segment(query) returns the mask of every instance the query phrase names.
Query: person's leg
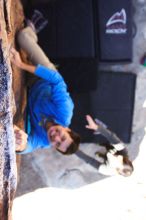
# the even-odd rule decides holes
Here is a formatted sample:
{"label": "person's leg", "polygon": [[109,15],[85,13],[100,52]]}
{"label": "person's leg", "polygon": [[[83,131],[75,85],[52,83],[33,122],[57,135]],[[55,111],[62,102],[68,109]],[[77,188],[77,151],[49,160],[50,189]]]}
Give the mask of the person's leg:
{"label": "person's leg", "polygon": [[48,58],[40,47],[37,43],[38,39],[37,36],[31,27],[26,27],[18,32],[17,37],[17,41],[19,45],[27,54],[29,58],[34,65],[40,64],[52,69],[56,70],[55,66]]}

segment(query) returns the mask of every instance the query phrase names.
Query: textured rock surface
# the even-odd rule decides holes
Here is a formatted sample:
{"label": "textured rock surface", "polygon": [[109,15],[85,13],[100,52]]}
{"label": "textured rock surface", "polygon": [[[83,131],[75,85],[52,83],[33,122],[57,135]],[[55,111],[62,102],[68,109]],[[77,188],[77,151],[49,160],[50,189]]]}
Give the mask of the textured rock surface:
{"label": "textured rock surface", "polygon": [[[21,5],[19,1],[2,0],[0,3],[0,219],[5,220],[11,220],[11,208],[16,188],[17,180],[16,166],[15,147],[15,142],[13,130],[13,112],[14,102],[12,90],[12,71],[10,63],[9,54],[11,48],[14,44],[14,37],[17,27],[19,30],[22,19],[22,14],[18,14],[16,13],[19,11],[19,13],[22,11]],[[20,15],[20,19],[18,19],[19,15]],[[20,10],[16,10],[18,9],[18,6]]]}

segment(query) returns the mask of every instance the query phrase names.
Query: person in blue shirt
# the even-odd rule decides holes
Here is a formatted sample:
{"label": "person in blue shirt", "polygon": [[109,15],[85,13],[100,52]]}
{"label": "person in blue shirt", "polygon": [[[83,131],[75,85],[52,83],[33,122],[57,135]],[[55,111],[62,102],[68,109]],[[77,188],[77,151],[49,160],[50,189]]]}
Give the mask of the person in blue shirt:
{"label": "person in blue shirt", "polygon": [[[47,58],[37,43],[36,38],[34,38],[35,34],[31,27],[27,27],[19,33],[17,38],[20,46],[22,48],[27,52],[29,57],[33,60],[33,64],[28,64],[23,61],[20,56],[19,52],[12,48],[10,56],[11,62],[19,68],[28,72],[38,77],[31,86],[29,90],[28,101],[27,110],[28,108],[27,121],[27,134],[21,130],[15,125],[14,129],[16,140],[16,151],[22,154],[29,153],[37,149],[42,148],[48,148],[53,147],[63,154],[68,154],[75,153],[78,148],[80,141],[80,136],[69,128],[73,114],[74,105],[69,93],[68,93],[66,85],[63,78],[57,70],[54,64]],[[28,146],[24,149],[26,144]],[[40,51],[40,57],[38,51]]]}

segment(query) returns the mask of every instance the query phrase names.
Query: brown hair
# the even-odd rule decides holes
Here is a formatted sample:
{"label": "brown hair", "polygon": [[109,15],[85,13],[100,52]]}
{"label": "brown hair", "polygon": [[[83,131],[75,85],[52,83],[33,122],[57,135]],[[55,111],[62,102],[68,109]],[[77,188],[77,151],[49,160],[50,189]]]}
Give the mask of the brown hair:
{"label": "brown hair", "polygon": [[132,164],[132,163],[127,156],[123,156],[123,169],[122,169],[118,171],[120,175],[127,177],[131,175],[134,169],[133,165]]}
{"label": "brown hair", "polygon": [[59,152],[65,155],[69,155],[74,153],[78,150],[79,146],[81,140],[80,135],[72,130],[68,132],[70,136],[73,140],[73,141],[67,149],[66,152],[63,152],[57,149]]}

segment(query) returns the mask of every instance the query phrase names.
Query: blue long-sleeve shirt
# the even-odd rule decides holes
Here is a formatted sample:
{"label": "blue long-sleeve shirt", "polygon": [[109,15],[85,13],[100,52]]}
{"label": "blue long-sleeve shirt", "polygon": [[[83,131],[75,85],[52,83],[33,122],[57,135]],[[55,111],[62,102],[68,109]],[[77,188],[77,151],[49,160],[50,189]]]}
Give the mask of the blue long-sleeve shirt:
{"label": "blue long-sleeve shirt", "polygon": [[71,97],[67,91],[67,87],[62,77],[58,72],[59,71],[52,70],[41,65],[38,65],[35,71],[35,75],[41,78],[34,84],[30,90],[28,100],[28,109],[30,121],[30,132],[28,135],[27,149],[20,153],[28,153],[39,148],[50,148],[50,143],[47,136],[47,132],[41,124],[41,122],[44,118],[49,121],[50,119],[59,124],[67,128],[70,124],[73,113],[73,108],[74,106]]}

